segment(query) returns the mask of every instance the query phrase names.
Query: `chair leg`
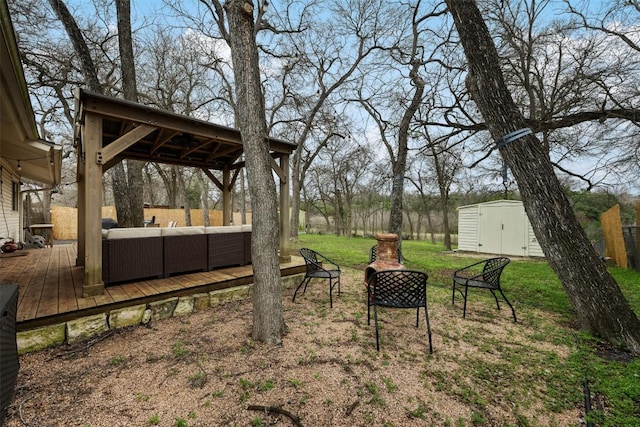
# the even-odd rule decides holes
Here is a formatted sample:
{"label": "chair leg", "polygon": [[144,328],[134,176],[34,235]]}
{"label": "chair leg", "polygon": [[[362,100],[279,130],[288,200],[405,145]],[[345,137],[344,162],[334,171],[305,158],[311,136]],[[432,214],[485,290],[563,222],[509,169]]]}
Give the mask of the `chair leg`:
{"label": "chair leg", "polygon": [[455,280],[453,280],[452,295],[452,305],[456,304],[455,303],[455,298],[456,284]]}
{"label": "chair leg", "polygon": [[497,309],[500,310],[500,307],[499,302],[494,290],[492,289],[490,289],[491,292],[494,297],[495,301],[496,301]]}
{"label": "chair leg", "polygon": [[507,303],[511,309],[514,320],[514,323],[517,323],[517,320],[515,311],[511,303],[510,302],[501,290],[499,290],[500,293]]}
{"label": "chair leg", "polygon": [[419,327],[419,308],[417,308],[416,313],[416,328]]}
{"label": "chair leg", "polygon": [[463,314],[463,318],[466,318],[466,309],[467,305],[468,289],[469,287],[465,285],[464,299]]}
{"label": "chair leg", "polygon": [[293,296],[292,301],[293,302],[295,302],[295,300],[297,293],[304,283],[305,287],[303,293],[306,292],[306,283],[311,279],[308,277],[306,275],[296,289]]}
{"label": "chair leg", "polygon": [[332,309],[332,291],[335,286],[339,287],[338,288],[338,296],[342,295],[341,294],[340,285],[340,281],[339,277],[335,283],[333,283],[333,279],[330,278],[329,280],[330,282],[329,287],[330,285],[330,306]]}
{"label": "chair leg", "polygon": [[379,350],[379,337],[378,324],[377,305],[374,305],[374,320],[376,336],[376,348],[378,352]]}
{"label": "chair leg", "polygon": [[334,307],[333,306],[332,303],[332,295],[333,285],[331,277],[329,280],[330,302],[330,308]]}
{"label": "chair leg", "polygon": [[426,303],[425,304],[425,316],[427,328],[428,335],[429,345],[430,354],[433,354],[432,337],[431,329],[430,326],[430,322],[428,313],[428,309]]}

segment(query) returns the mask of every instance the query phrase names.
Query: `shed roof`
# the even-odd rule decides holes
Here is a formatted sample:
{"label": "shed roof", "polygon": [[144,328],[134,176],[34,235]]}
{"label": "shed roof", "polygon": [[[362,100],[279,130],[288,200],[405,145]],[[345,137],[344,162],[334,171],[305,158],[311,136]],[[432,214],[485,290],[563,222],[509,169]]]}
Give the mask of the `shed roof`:
{"label": "shed roof", "polygon": [[468,208],[479,206],[502,205],[522,205],[523,203],[522,201],[518,200],[513,200],[499,199],[501,200],[497,200],[467,205],[457,207],[458,210]]}

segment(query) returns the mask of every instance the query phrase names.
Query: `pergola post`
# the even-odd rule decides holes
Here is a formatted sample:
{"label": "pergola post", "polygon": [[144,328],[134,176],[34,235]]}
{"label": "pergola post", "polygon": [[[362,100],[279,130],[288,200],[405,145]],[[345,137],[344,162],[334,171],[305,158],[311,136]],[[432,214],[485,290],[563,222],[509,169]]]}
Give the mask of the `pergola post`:
{"label": "pergola post", "polygon": [[84,205],[79,210],[78,225],[84,244],[84,269],[83,298],[104,294],[104,283],[102,279],[102,252],[101,229],[102,193],[102,178],[103,174],[102,165],[98,163],[98,153],[102,148],[102,118],[94,113],[86,112],[82,135],[82,146],[84,151],[82,155],[82,173],[83,177],[82,194],[78,200]]}
{"label": "pergola post", "polygon": [[280,177],[280,204],[279,209],[280,213],[279,217],[280,237],[279,258],[280,262],[290,262],[291,259],[289,247],[290,223],[289,202],[290,204],[289,187],[289,155],[283,154],[280,158],[280,167],[282,174]]}
{"label": "pergola post", "polygon": [[[85,206],[85,188],[86,187],[84,171],[86,158],[84,158],[83,143],[77,145],[76,159],[77,157],[77,173],[76,177],[77,183],[77,207],[80,208]],[[85,226],[84,215],[78,210],[77,219],[77,243],[76,266],[84,266],[85,262]],[[84,125],[81,125],[80,136],[78,137],[82,138],[84,133]]]}

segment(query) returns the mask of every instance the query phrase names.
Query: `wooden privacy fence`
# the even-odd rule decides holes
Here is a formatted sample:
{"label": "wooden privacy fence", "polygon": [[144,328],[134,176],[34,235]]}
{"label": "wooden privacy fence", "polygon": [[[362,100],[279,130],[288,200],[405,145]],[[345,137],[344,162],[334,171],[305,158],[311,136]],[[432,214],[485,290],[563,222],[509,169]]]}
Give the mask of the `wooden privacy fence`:
{"label": "wooden privacy fence", "polygon": [[[53,240],[77,240],[77,209],[71,207],[53,206],[51,209],[51,221],[53,225]],[[155,215],[155,223],[167,228],[169,221],[177,221],[177,226],[185,226],[185,213],[183,209],[145,208],[144,213],[145,220],[151,220]],[[200,226],[204,225],[204,218],[202,209],[190,209],[191,221],[191,225],[196,226]],[[209,217],[210,225],[215,226],[223,225],[222,220],[222,211],[216,210],[209,210]],[[102,218],[117,218],[115,206],[106,206],[102,208]],[[240,213],[234,213],[234,223],[238,225],[241,224]],[[251,215],[247,213],[247,222],[251,223]]]}
{"label": "wooden privacy fence", "polygon": [[[623,228],[630,229],[631,227],[623,227],[621,220],[620,209],[620,205],[617,204],[601,215],[601,222],[606,248],[605,256],[613,259],[617,266],[625,268],[631,267],[638,268],[638,254],[640,254],[640,238],[634,232],[632,237],[636,240],[628,239],[625,243],[625,237],[623,233]],[[636,230],[638,225],[640,225],[640,202],[636,202],[636,227],[632,227]],[[632,261],[628,257],[629,253],[632,257]],[[627,230],[631,236],[631,235],[630,230]]]}

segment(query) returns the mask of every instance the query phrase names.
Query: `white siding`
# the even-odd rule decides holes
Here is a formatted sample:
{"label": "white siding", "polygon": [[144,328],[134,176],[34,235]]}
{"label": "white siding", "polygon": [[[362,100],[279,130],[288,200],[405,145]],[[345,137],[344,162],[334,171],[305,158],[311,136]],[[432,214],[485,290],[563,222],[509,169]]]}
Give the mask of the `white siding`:
{"label": "white siding", "polygon": [[0,238],[11,238],[17,241],[23,240],[20,231],[20,212],[22,211],[21,200],[21,194],[18,192],[18,210],[13,211],[12,195],[13,183],[18,183],[17,188],[20,192],[19,177],[13,174],[3,163],[1,167],[2,172],[1,177],[1,200],[2,204],[0,208]]}
{"label": "white siding", "polygon": [[538,242],[531,225],[527,217],[528,231],[528,256],[539,257],[545,257],[544,253]]}
{"label": "white siding", "polygon": [[459,208],[458,213],[458,250],[478,252],[478,240],[479,236],[478,225],[478,205],[471,205],[469,206]]}

